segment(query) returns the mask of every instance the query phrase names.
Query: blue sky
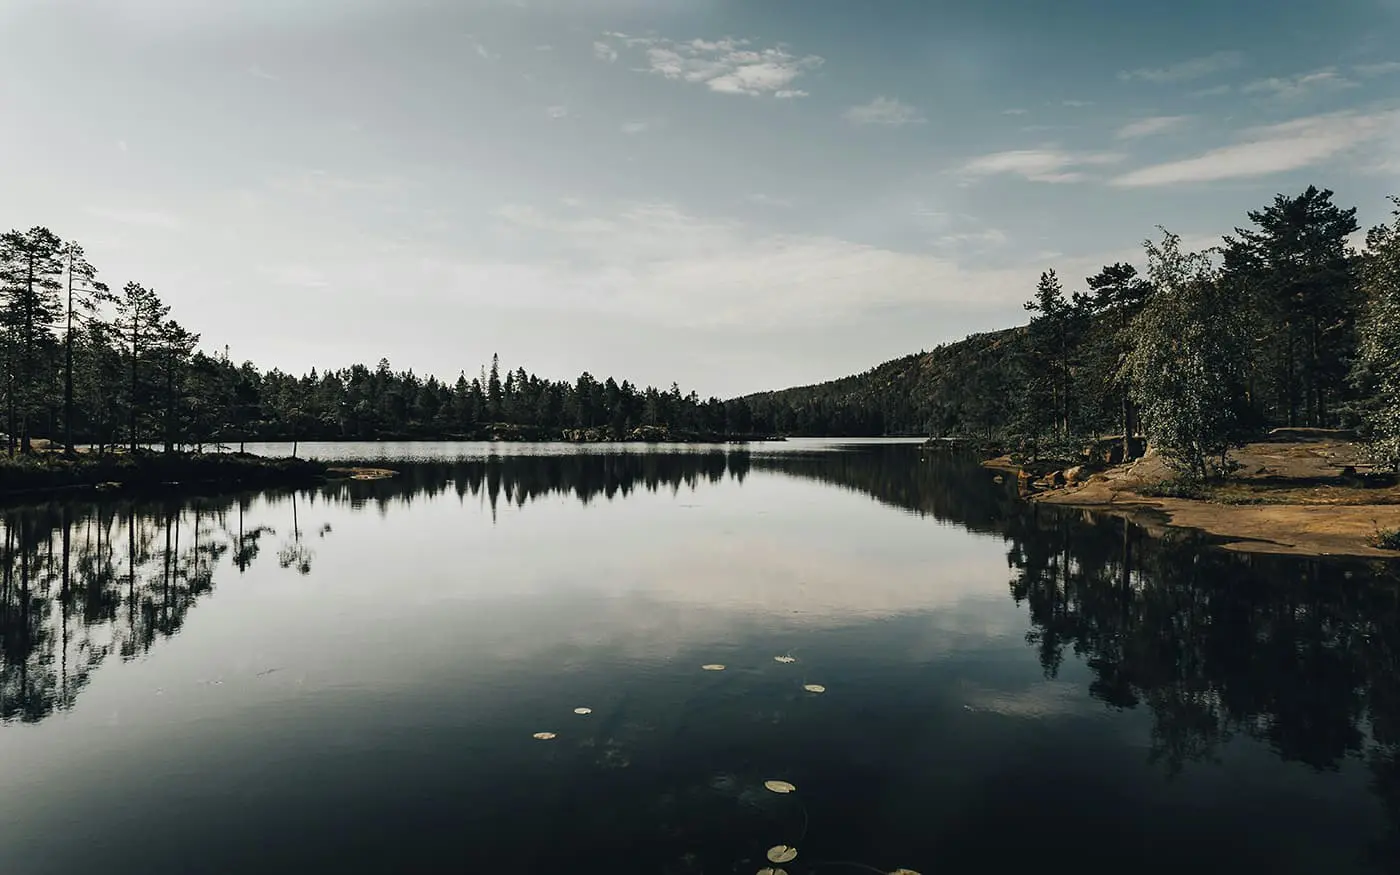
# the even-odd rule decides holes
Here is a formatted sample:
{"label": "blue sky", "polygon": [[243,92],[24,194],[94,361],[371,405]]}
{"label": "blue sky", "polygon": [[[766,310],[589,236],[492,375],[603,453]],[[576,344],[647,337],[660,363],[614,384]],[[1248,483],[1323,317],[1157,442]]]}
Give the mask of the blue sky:
{"label": "blue sky", "polygon": [[1133,259],[1159,223],[1204,246],[1281,192],[1328,186],[1369,225],[1388,215],[1387,195],[1400,189],[1400,0],[1133,3],[1099,0],[951,2],[879,0],[0,0],[0,225],[45,224],[84,243],[110,283],[137,279],[154,287],[209,347],[293,371],[379,359],[450,378],[500,353],[504,362],[558,378],[589,372],[724,395],[835,377],[975,331],[1019,323],[1040,271],[1054,266],[1071,286],[1106,262]]}

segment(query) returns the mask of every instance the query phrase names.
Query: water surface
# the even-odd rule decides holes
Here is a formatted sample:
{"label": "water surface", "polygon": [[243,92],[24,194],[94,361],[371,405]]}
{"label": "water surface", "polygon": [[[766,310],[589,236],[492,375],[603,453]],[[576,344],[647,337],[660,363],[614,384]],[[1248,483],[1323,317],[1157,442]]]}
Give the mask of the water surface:
{"label": "water surface", "polygon": [[[798,847],[788,873],[859,871],[998,872],[1053,865],[1089,872],[1225,871],[1250,866],[1273,872],[1392,872],[1400,852],[1400,591],[1393,566],[1223,554],[1188,536],[1156,542],[1123,523],[1024,505],[976,465],[905,444],[794,442],[743,447],[303,446],[311,454],[364,461],[414,456],[399,478],[302,490],[136,504],[94,501],[5,510],[0,587],[0,870],[6,873],[526,872],[756,873],[775,844]],[[764,790],[766,779],[797,785],[789,796]]]}

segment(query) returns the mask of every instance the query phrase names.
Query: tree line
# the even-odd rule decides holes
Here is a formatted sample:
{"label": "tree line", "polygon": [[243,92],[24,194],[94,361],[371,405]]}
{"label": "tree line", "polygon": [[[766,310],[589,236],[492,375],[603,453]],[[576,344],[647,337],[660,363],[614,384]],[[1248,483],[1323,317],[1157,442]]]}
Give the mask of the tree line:
{"label": "tree line", "polygon": [[668,391],[584,373],[572,382],[543,379],[520,369],[503,368],[497,356],[472,379],[463,372],[452,382],[393,369],[387,360],[295,376],[274,368],[262,372],[253,364],[196,349],[202,336],[181,326],[154,289],[132,281],[115,291],[101,280],[79,244],[40,227],[0,234],[0,348],[4,369],[0,398],[9,455],[31,453],[38,438],[73,449],[90,444],[98,453],[159,443],[166,450],[254,440],[419,438],[567,438],[589,440],[750,435],[756,428],[748,403],[682,393],[674,382]]}
{"label": "tree line", "polygon": [[1145,244],[1146,270],[1124,262],[1110,265],[1069,290],[1053,269],[1044,272],[1027,307],[1029,325],[967,338],[828,383],[725,400],[583,375],[573,382],[549,380],[493,361],[469,379],[465,370],[450,382],[393,369],[387,360],[297,376],[196,349],[201,337],[179,325],[155,291],[133,281],[113,292],[77,245],[42,227],[0,235],[0,331],[5,377],[0,387],[9,453],[28,453],[40,437],[66,446],[89,443],[98,451],[157,443],[168,449],[252,440],[427,438],[579,440],[701,438],[781,434],[842,436],[908,434],[966,436],[1001,442],[1027,455],[1052,454],[1097,435],[1121,435],[1130,454],[1134,435],[1146,435],[1184,472],[1205,478],[1220,469],[1230,445],[1267,426],[1344,426],[1364,429],[1382,466],[1400,466],[1400,208],[1390,224],[1372,228],[1360,253],[1348,243],[1358,228],[1356,209],[1337,206],[1331,191],[1310,187],[1297,196],[1279,195],[1209,251],[1188,252],[1170,231]]}
{"label": "tree line", "polygon": [[1109,435],[1146,435],[1184,472],[1205,478],[1220,469],[1229,446],[1265,427],[1357,427],[1371,439],[1378,463],[1393,469],[1400,461],[1400,208],[1390,224],[1372,228],[1360,253],[1348,242],[1359,227],[1355,209],[1336,205],[1331,191],[1310,187],[1296,196],[1277,195],[1271,205],[1247,213],[1248,223],[1203,252],[1185,251],[1180,237],[1161,228],[1161,239],[1145,241],[1146,272],[1127,262],[1107,265],[1077,289],[1068,289],[1053,269],[1044,272],[1027,307],[1031,320],[1022,328],[986,334],[886,363],[861,375],[820,385],[750,396],[756,419],[790,433],[876,434],[909,431],[1000,440],[1030,455],[1083,445],[1086,436]]}

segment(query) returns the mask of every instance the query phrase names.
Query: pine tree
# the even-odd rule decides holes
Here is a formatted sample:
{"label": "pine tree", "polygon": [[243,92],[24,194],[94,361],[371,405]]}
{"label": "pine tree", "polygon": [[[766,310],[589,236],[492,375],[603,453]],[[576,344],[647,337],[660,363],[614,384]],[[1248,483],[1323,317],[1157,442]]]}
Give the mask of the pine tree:
{"label": "pine tree", "polygon": [[161,329],[170,308],[159,299],[155,292],[135,282],[127,282],[116,301],[116,326],[128,360],[127,406],[128,418],[128,447],[133,454],[137,451],[139,443],[139,422],[144,400],[140,379],[142,364],[154,354],[161,337]]}
{"label": "pine tree", "polygon": [[8,382],[11,410],[11,450],[13,454],[14,431],[18,428],[22,453],[32,452],[31,420],[50,379],[42,370],[41,354],[47,344],[52,342],[52,328],[61,313],[60,293],[64,268],[64,243],[47,228],[35,227],[27,231],[12,231],[0,236],[0,292],[3,296],[3,311],[0,315],[0,323],[11,336]]}
{"label": "pine tree", "polygon": [[70,456],[74,454],[73,422],[75,414],[74,351],[76,333],[83,325],[95,319],[100,303],[115,300],[107,286],[96,280],[96,269],[86,260],[82,247],[71,240],[66,246],[66,289],[64,346],[65,350],[64,373],[64,450]]}

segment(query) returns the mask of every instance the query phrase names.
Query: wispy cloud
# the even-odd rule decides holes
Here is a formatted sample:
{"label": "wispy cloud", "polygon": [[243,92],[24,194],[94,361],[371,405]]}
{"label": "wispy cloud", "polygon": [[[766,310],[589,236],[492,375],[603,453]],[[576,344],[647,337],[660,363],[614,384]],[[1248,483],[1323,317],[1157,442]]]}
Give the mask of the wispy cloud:
{"label": "wispy cloud", "polygon": [[790,199],[777,197],[761,193],[751,193],[745,197],[745,200],[755,204],[771,207],[786,208],[790,208],[794,206],[794,202]]}
{"label": "wispy cloud", "polygon": [[[954,257],[905,252],[819,235],[772,234],[738,221],[696,217],[667,204],[631,204],[613,212],[576,217],[557,214],[521,204],[497,210],[502,232],[536,250],[542,241],[563,256],[555,263],[462,263],[457,276],[439,278],[447,285],[479,283],[478,274],[509,278],[517,292],[512,299],[517,306],[560,308],[560,290],[598,310],[624,312],[637,318],[667,320],[685,316],[702,327],[739,327],[750,330],[837,323],[869,308],[901,304],[1006,306],[1024,298],[1029,268],[1021,267],[981,271],[961,267]],[[994,244],[998,232],[982,232],[980,245]],[[504,250],[488,240],[482,242],[497,260]]]}
{"label": "wispy cloud", "polygon": [[1231,86],[1226,83],[1190,92],[1192,97],[1204,97],[1219,96],[1227,94],[1233,90]]}
{"label": "wispy cloud", "polygon": [[1006,233],[994,227],[978,231],[954,233],[941,236],[935,241],[938,246],[965,249],[990,249],[1004,246],[1010,241]]}
{"label": "wispy cloud", "polygon": [[1143,68],[1127,71],[1123,71],[1118,74],[1119,79],[1124,81],[1139,80],[1157,83],[1169,83],[1182,82],[1205,77],[1236,68],[1244,63],[1243,53],[1236,51],[1220,51],[1209,55],[1194,58],[1159,68]]}
{"label": "wispy cloud", "polygon": [[552,119],[561,119],[567,117],[569,114],[567,107],[557,105],[547,107],[545,111],[548,116]]}
{"label": "wispy cloud", "polygon": [[1116,177],[1110,183],[1119,187],[1144,187],[1256,177],[1308,167],[1349,152],[1390,133],[1400,118],[1400,112],[1388,110],[1368,114],[1348,111],[1311,116],[1280,124],[1253,128],[1241,132],[1238,143],[1214,149],[1191,158],[1149,166]]}
{"label": "wispy cloud", "polygon": [[262,270],[263,274],[273,283],[280,285],[304,289],[319,289],[328,287],[330,282],[321,270],[307,265],[290,264],[269,267]]}
{"label": "wispy cloud", "polygon": [[1068,108],[1083,108],[1095,105],[1093,101],[1089,101],[1073,99],[1067,99],[1060,102],[1061,105]]}
{"label": "wispy cloud", "polygon": [[119,225],[162,229],[163,230],[178,230],[184,225],[179,217],[163,211],[99,206],[90,206],[85,210],[88,214],[96,218]]}
{"label": "wispy cloud", "polygon": [[542,52],[549,52],[554,51],[554,46],[549,44],[541,44],[534,47],[535,51]]}
{"label": "wispy cloud", "polygon": [[1251,82],[1242,87],[1241,92],[1248,94],[1264,94],[1284,99],[1293,99],[1318,90],[1332,90],[1351,87],[1355,87],[1356,83],[1340,75],[1335,68],[1329,67],[1308,73],[1285,77],[1271,77]]}
{"label": "wispy cloud", "polygon": [[850,122],[863,125],[872,124],[899,126],[915,123],[921,123],[925,121],[916,108],[897,99],[878,96],[865,104],[851,107],[845,111],[844,116]]}
{"label": "wispy cloud", "polygon": [[1027,110],[1023,108],[1010,108],[1002,110],[1002,115],[1023,115],[1027,113]]}
{"label": "wispy cloud", "polygon": [[[696,39],[684,42],[652,37],[632,37],[615,32],[604,35],[630,48],[644,47],[644,71],[674,80],[702,84],[715,92],[756,96],[769,95],[778,98],[807,97],[807,92],[794,87],[795,80],[824,63],[822,58],[815,55],[795,56],[783,44],[765,48],[753,48],[750,40],[727,37],[713,41]],[[618,51],[612,43],[600,41],[595,44],[595,56],[607,61],[615,60]]]}
{"label": "wispy cloud", "polygon": [[1396,73],[1400,73],[1400,61],[1391,61],[1353,66],[1351,71],[1356,75],[1365,78],[1387,75]]}
{"label": "wispy cloud", "polygon": [[646,132],[652,127],[651,123],[647,121],[629,121],[624,123],[620,126],[620,130],[625,134],[634,135]]}
{"label": "wispy cloud", "polygon": [[1091,177],[1083,168],[1109,165],[1123,160],[1123,155],[1112,152],[1076,152],[1050,148],[1005,151],[976,157],[959,168],[964,177],[977,178],[998,175],[1014,175],[1031,181],[1047,183],[1070,183],[1083,181]]}
{"label": "wispy cloud", "polygon": [[1144,118],[1124,125],[1116,131],[1115,137],[1119,139],[1135,139],[1163,133],[1179,127],[1188,121],[1191,117],[1183,115],[1175,116],[1159,116]]}
{"label": "wispy cloud", "polygon": [[272,81],[276,81],[278,77],[268,72],[258,65],[254,64],[247,67],[247,73],[254,77]]}

